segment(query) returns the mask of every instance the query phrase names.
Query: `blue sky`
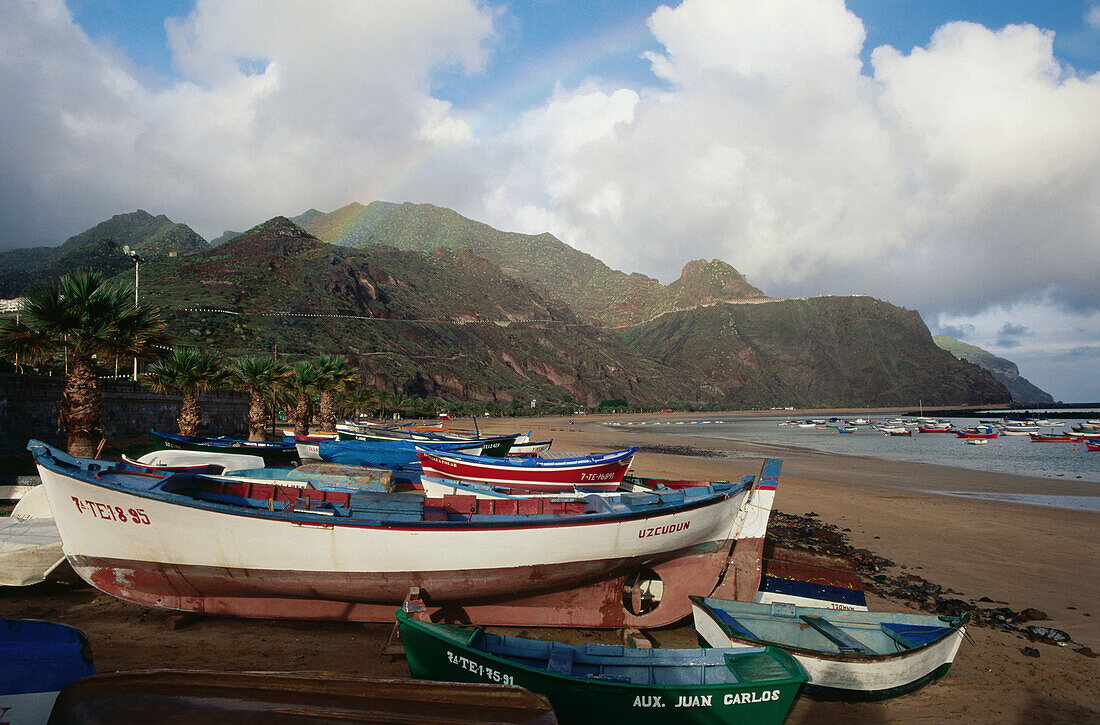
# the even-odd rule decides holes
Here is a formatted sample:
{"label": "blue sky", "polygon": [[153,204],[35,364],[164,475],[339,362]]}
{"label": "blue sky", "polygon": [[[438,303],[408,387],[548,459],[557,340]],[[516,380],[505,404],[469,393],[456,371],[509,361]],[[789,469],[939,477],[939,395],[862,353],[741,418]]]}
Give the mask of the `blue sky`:
{"label": "blue sky", "polygon": [[866,294],[918,311],[933,332],[946,331],[1018,363],[1024,376],[1062,400],[1100,400],[1100,123],[1100,0],[1071,2],[867,0],[550,1],[404,0],[399,2],[263,0],[138,2],[127,0],[5,0],[0,15],[0,249],[59,243],[111,216],[141,208],[189,225],[208,239],[273,217],[378,200],[438,204],[506,231],[551,234],[616,268],[672,282],[693,258],[723,259],[776,297]]}
{"label": "blue sky", "polygon": [[[464,107],[491,107],[503,87],[524,89],[508,101],[517,104],[534,103],[551,91],[555,83],[575,85],[591,74],[613,83],[655,83],[643,52],[659,50],[659,45],[646,28],[646,20],[661,3],[648,0],[533,0],[499,5],[506,8],[501,36],[493,45],[494,54],[486,72],[471,76],[459,72],[443,73],[436,87],[440,96]],[[1089,73],[1100,70],[1100,46],[1084,21],[1090,8],[1098,5],[1088,0],[1044,2],[1032,0],[847,0],[846,4],[864,23],[867,39],[862,58],[869,67],[871,50],[880,45],[891,45],[903,51],[926,44],[936,29],[949,21],[962,20],[997,28],[1010,24],[1030,23],[1055,32],[1054,53],[1079,71]],[[167,83],[175,77],[164,25],[166,17],[185,17],[195,5],[194,0],[70,0],[69,5],[76,21],[90,36],[117,45],[149,79]]]}

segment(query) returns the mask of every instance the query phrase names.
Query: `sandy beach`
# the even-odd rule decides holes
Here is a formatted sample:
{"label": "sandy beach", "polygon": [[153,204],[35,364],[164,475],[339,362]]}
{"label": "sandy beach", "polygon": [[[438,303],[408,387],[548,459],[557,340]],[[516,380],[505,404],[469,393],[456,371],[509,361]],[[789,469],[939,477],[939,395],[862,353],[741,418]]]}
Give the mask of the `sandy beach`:
{"label": "sandy beach", "polygon": [[[640,475],[686,478],[731,479],[758,472],[764,456],[785,461],[774,508],[785,514],[815,514],[814,520],[833,525],[849,545],[893,562],[881,572],[891,582],[908,576],[938,585],[943,596],[985,609],[1036,610],[1047,617],[1027,623],[1066,631],[1074,642],[1065,646],[1029,641],[1023,634],[984,624],[972,627],[948,676],[910,696],[878,704],[823,703],[800,699],[788,723],[975,723],[1100,722],[1100,662],[1088,652],[1100,649],[1100,514],[914,492],[960,490],[1087,495],[1087,484],[824,454],[703,438],[638,433],[602,425],[600,417],[585,417],[478,421],[483,433],[533,429],[533,439],[553,438],[558,455],[642,446],[632,468]],[[391,629],[388,625],[238,620],[177,615],[124,603],[88,587],[48,584],[24,589],[0,588],[0,616],[50,619],[78,626],[89,636],[98,672],[166,667],[238,670],[327,671],[385,677],[409,676],[404,660],[380,654]],[[690,621],[649,635],[660,647],[695,646]],[[615,641],[616,632],[509,630],[543,638]],[[868,597],[872,610],[908,611],[914,602],[885,592]]]}

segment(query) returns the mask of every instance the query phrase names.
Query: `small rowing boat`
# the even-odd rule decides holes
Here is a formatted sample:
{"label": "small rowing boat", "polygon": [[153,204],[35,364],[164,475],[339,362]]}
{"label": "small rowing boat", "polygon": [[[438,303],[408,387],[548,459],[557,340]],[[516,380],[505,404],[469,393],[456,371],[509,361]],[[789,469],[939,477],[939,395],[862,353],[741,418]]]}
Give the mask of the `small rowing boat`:
{"label": "small rowing boat", "polygon": [[745,645],[782,647],[798,661],[809,675],[804,694],[819,699],[862,700],[884,700],[907,694],[946,674],[961,644],[970,615],[966,612],[956,617],[916,614],[837,610],[781,604],[766,605],[692,596],[694,625],[700,639],[711,646],[722,648]]}
{"label": "small rowing boat", "polygon": [[579,645],[486,633],[482,628],[466,629],[413,619],[400,609],[395,616],[413,677],[454,682],[492,682],[518,686],[547,696],[563,723],[730,723],[779,724],[784,721],[807,675],[787,652],[774,647],[749,647],[729,649],[638,649],[598,643]]}

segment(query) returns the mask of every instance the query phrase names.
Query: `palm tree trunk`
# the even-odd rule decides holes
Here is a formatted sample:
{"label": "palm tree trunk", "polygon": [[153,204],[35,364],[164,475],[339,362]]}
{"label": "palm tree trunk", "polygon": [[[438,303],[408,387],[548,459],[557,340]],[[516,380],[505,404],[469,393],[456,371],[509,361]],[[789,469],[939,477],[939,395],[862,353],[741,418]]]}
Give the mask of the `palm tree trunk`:
{"label": "palm tree trunk", "polygon": [[265,440],[264,430],[267,426],[266,416],[264,416],[264,395],[262,391],[252,391],[249,395],[249,440]]}
{"label": "palm tree trunk", "polygon": [[61,403],[60,421],[67,434],[67,450],[71,455],[83,457],[93,457],[102,438],[102,406],[100,392],[96,380],[94,366],[90,358],[74,355],[66,377],[66,383]]}
{"label": "palm tree trunk", "polygon": [[294,431],[296,436],[308,436],[310,411],[307,396],[301,395],[294,411]]}
{"label": "palm tree trunk", "polygon": [[194,436],[199,435],[201,428],[201,410],[196,395],[185,395],[182,402],[179,416],[177,420],[180,434],[183,435]]}
{"label": "palm tree trunk", "polygon": [[336,421],[335,398],[334,392],[330,390],[326,390],[321,393],[319,420],[320,430],[331,431],[335,430]]}

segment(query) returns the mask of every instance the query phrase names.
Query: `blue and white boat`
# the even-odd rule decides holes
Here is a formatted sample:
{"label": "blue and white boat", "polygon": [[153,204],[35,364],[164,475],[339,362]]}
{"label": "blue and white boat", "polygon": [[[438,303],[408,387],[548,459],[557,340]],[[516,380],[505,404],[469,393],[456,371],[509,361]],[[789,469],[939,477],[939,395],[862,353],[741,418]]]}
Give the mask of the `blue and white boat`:
{"label": "blue and white boat", "polygon": [[815,699],[856,701],[889,699],[910,693],[946,674],[962,642],[969,613],[953,617],[930,615],[837,610],[781,604],[764,605],[691,595],[694,624],[701,642],[717,648],[740,646],[774,646],[784,648],[802,665],[809,677],[803,693]]}
{"label": "blue and white boat", "polygon": [[15,724],[46,723],[59,692],[72,681],[95,674],[86,636],[79,630],[65,624],[29,619],[0,619],[0,722]]}

